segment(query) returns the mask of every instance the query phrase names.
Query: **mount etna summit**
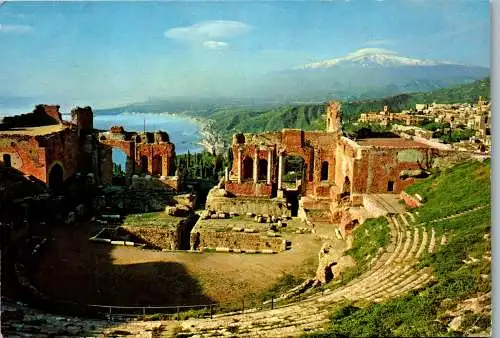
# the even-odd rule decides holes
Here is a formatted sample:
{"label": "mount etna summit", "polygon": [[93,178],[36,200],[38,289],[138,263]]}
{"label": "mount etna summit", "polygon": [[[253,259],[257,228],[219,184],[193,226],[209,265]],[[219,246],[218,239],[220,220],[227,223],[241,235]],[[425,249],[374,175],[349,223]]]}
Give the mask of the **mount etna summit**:
{"label": "mount etna summit", "polygon": [[490,72],[489,68],[443,61],[425,60],[402,56],[395,52],[377,48],[366,48],[350,53],[346,56],[316,62],[303,65],[290,69],[268,74],[261,88],[262,93],[275,93],[285,97],[300,99],[318,99],[329,96],[335,96],[343,98],[364,98],[389,95],[405,92],[425,91],[457,84],[462,84],[486,77]]}

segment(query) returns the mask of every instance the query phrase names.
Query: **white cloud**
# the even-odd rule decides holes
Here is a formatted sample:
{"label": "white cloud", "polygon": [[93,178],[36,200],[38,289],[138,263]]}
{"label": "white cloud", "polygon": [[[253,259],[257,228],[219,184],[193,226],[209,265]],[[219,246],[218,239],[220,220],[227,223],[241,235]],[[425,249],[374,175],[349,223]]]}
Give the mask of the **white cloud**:
{"label": "white cloud", "polygon": [[225,49],[229,47],[229,44],[225,42],[209,40],[210,41],[207,41],[203,42],[203,46],[204,46],[210,49]]}
{"label": "white cloud", "polygon": [[33,31],[33,27],[25,25],[16,25],[0,24],[0,33],[14,33],[19,34],[28,33]]}
{"label": "white cloud", "polygon": [[219,38],[227,38],[246,33],[251,29],[251,26],[239,21],[215,20],[205,21],[188,26],[171,28],[165,32],[165,37],[172,39],[191,42],[207,41]]}
{"label": "white cloud", "polygon": [[361,45],[370,46],[375,46],[391,44],[395,41],[394,40],[386,39],[375,39],[373,40],[366,41]]}

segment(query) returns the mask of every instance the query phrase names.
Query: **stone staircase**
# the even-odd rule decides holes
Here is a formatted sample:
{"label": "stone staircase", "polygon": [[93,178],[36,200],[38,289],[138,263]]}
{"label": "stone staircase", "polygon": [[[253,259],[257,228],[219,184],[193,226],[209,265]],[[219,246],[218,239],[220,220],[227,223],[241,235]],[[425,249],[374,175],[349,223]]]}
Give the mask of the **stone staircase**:
{"label": "stone staircase", "polygon": [[431,272],[428,268],[417,270],[415,265],[425,250],[431,250],[430,245],[435,242],[434,232],[429,235],[425,227],[411,224],[412,217],[401,213],[387,216],[388,221],[391,228],[391,238],[388,247],[377,259],[373,260],[372,267],[366,272],[346,285],[337,289],[326,291],[322,294],[311,295],[298,302],[271,310],[261,311],[250,309],[245,314],[221,315],[216,316],[212,319],[193,319],[180,322],[183,335],[200,337],[230,335],[259,337],[260,336],[275,337],[298,336],[304,333],[320,330],[329,323],[329,316],[333,307],[344,301],[368,300],[374,302],[381,302],[388,299],[401,296],[412,290],[420,288],[433,279]]}

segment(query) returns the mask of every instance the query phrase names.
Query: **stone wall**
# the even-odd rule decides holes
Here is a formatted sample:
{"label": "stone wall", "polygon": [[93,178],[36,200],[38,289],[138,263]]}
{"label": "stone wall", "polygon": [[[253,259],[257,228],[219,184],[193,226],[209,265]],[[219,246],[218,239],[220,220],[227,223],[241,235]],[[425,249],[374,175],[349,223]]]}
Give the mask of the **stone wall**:
{"label": "stone wall", "polygon": [[123,209],[138,212],[164,211],[166,205],[170,204],[174,191],[172,188],[165,184],[159,179],[151,177],[134,177],[130,186],[121,186],[119,187],[111,186],[104,189],[104,193],[106,197],[106,204],[116,209]]}
{"label": "stone wall", "polygon": [[252,213],[257,214],[265,214],[277,216],[284,216],[282,215],[290,216],[291,212],[287,206],[287,203],[285,199],[280,199],[276,198],[272,199],[266,198],[238,197],[220,197],[208,196],[206,203],[206,209],[209,210],[225,212],[232,212],[240,214]]}
{"label": "stone wall", "polygon": [[158,227],[146,227],[148,226],[135,227],[123,226],[124,229],[135,237],[141,242],[155,248],[170,250],[177,250],[181,249],[181,241],[180,230],[181,225],[180,224],[176,227],[170,227],[166,228]]}
{"label": "stone wall", "polygon": [[235,182],[225,182],[225,189],[231,193],[238,196],[247,196],[266,197],[270,198],[272,194],[272,185],[262,182],[256,183],[246,181],[248,182],[243,182],[239,184]]}
{"label": "stone wall", "polygon": [[31,127],[51,125],[60,124],[62,121],[61,115],[59,111],[60,106],[56,105],[37,105],[33,111],[29,113],[11,116],[6,116],[2,118],[0,125],[0,130],[5,130],[13,128]]}
{"label": "stone wall", "polygon": [[186,217],[172,217],[165,221],[164,225],[160,226],[155,226],[146,224],[130,226],[125,223],[122,227],[124,229],[135,238],[141,242],[153,248],[169,250],[188,250],[190,247],[190,237],[191,231],[196,222],[198,217],[193,214],[191,214]]}
{"label": "stone wall", "polygon": [[194,250],[202,250],[206,248],[225,248],[233,251],[236,250],[249,251],[253,250],[257,251],[270,250],[277,252],[284,250],[284,239],[277,237],[268,237],[264,234],[256,233],[250,233],[231,231],[207,231],[197,232],[195,227],[191,234],[191,248]]}

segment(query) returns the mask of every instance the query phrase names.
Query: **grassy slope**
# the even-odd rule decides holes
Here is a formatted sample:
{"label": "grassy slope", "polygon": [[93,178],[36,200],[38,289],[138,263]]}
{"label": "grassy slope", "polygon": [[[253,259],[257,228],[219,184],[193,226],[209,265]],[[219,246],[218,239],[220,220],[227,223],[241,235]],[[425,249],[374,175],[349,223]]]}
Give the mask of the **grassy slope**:
{"label": "grassy slope", "polygon": [[[491,232],[490,208],[484,208],[460,217],[426,225],[429,232],[431,227],[435,228],[438,241],[444,233],[449,243],[439,247],[438,251],[424,256],[419,265],[432,267],[437,281],[429,285],[419,292],[415,291],[402,298],[363,307],[356,304],[347,304],[337,309],[332,315],[330,328],[326,333],[312,335],[319,337],[352,336],[427,336],[460,335],[460,332],[448,332],[447,327],[451,318],[445,314],[446,310],[452,309],[460,302],[491,290],[491,279],[484,279],[480,275],[491,275],[491,264],[482,257],[491,252],[491,242],[485,235]],[[490,163],[468,162],[456,166],[448,171],[439,173],[411,187],[408,191],[417,192],[426,198],[426,203],[419,211],[419,222],[443,217],[481,205],[488,203],[491,197],[490,186]],[[470,327],[475,325],[483,329],[491,326],[491,317],[466,313],[464,327]],[[463,263],[470,256],[480,260],[472,265]]]}

